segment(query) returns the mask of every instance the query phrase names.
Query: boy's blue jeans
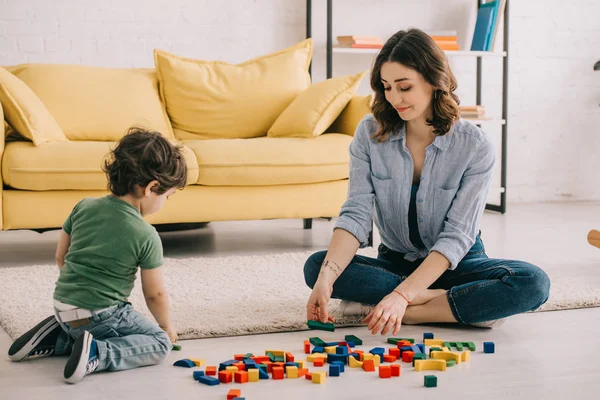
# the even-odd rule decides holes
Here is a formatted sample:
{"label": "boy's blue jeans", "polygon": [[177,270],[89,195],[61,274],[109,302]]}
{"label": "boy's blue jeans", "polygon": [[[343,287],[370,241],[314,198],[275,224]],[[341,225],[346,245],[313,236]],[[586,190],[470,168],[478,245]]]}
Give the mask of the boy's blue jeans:
{"label": "boy's blue jeans", "polygon": [[121,303],[119,306],[91,317],[89,324],[76,328],[71,327],[68,322],[62,323],[55,309],[55,315],[63,330],[57,341],[55,349],[55,355],[61,355],[70,354],[75,339],[85,331],[91,332],[97,344],[99,364],[97,370],[116,371],[157,364],[164,360],[171,350],[172,346],[168,336],[158,325],[139,312],[135,311],[130,303]]}
{"label": "boy's blue jeans", "polygon": [[[483,243],[479,235],[474,245],[454,270],[447,270],[431,285],[430,289],[446,289],[449,305],[457,322],[464,324],[494,320],[529,311],[535,310],[548,300],[550,288],[550,280],[546,273],[536,266],[522,261],[491,259],[486,255]],[[378,259],[356,255],[334,284],[332,298],[375,305],[391,292],[421,264],[422,259],[411,262],[404,260],[404,254],[392,251],[383,245],[379,245]],[[320,269],[326,255],[326,250],[311,255],[304,265],[305,282],[312,288],[317,280]]]}

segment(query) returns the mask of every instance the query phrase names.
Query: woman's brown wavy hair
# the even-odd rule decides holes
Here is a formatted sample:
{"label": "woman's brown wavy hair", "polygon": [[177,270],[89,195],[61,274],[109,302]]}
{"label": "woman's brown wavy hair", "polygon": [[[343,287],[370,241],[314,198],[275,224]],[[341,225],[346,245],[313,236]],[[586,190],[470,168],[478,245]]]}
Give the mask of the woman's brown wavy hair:
{"label": "woman's brown wavy hair", "polygon": [[375,93],[372,108],[372,112],[379,125],[379,130],[372,136],[380,142],[387,140],[391,134],[401,128],[405,122],[400,117],[396,109],[386,100],[383,83],[381,81],[381,66],[387,62],[397,62],[420,73],[427,82],[433,86],[434,90],[432,97],[432,117],[427,120],[427,124],[434,127],[434,134],[440,136],[446,134],[459,116],[459,98],[454,92],[457,87],[456,79],[449,67],[445,54],[430,36],[418,29],[411,29],[407,31],[401,30],[388,39],[376,58],[371,75],[371,87]]}

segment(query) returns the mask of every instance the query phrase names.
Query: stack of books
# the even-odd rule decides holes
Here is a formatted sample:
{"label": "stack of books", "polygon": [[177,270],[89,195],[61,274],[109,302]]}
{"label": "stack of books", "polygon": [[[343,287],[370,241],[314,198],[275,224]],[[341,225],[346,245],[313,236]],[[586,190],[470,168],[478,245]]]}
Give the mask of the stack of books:
{"label": "stack of books", "polygon": [[486,117],[485,106],[481,105],[475,105],[473,106],[459,106],[460,113],[460,117],[464,119],[485,119]]}
{"label": "stack of books", "polygon": [[456,31],[442,31],[440,32],[430,32],[429,34],[440,48],[443,50],[460,50],[458,43],[458,37]]}
{"label": "stack of books", "polygon": [[353,48],[381,49],[384,43],[380,37],[374,36],[337,36],[338,47]]}

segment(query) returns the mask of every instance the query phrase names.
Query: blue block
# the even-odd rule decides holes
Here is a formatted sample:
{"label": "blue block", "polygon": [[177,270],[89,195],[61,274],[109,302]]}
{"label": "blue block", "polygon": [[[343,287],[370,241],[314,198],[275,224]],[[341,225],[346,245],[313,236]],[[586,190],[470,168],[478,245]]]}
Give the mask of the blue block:
{"label": "blue block", "polygon": [[418,347],[420,353],[425,353],[425,345],[423,344],[417,344],[416,347]]}
{"label": "blue block", "polygon": [[334,361],[330,364],[335,365],[339,365],[340,367],[340,371],[341,373],[345,372],[345,363],[341,361]]}
{"label": "blue block", "polygon": [[379,355],[381,360],[383,359],[383,355],[385,354],[385,348],[379,347],[377,347],[370,350],[370,353],[375,355]]}
{"label": "blue block", "polygon": [[329,367],[329,376],[340,376],[340,366],[337,364],[331,364]]}
{"label": "blue block", "polygon": [[256,363],[257,362],[251,359],[244,359],[243,362],[246,366],[251,365],[255,365]]}
{"label": "blue block", "polygon": [[495,353],[495,346],[494,342],[484,342],[483,345],[484,349],[484,353]]}
{"label": "blue block", "polygon": [[195,371],[194,370],[193,375],[194,380],[199,380],[200,377],[205,376],[205,372],[203,371]]}
{"label": "blue block", "polygon": [[269,379],[268,368],[266,365],[257,365],[259,373],[259,379]]}
{"label": "blue block", "polygon": [[360,360],[360,356],[359,353],[352,353],[349,355],[353,357],[357,360]]}
{"label": "blue block", "polygon": [[328,342],[326,343],[327,347],[336,346],[340,345],[339,344],[339,342]]}
{"label": "blue block", "polygon": [[318,346],[316,346],[312,348],[311,354],[318,353],[325,353],[324,347]]}
{"label": "blue block", "polygon": [[419,353],[423,353],[424,351],[424,347],[422,351],[420,347],[420,345],[412,345],[410,351],[412,351],[416,354]]}
{"label": "blue block", "polygon": [[429,332],[423,334],[423,340],[428,339],[434,339],[434,334]]}
{"label": "blue block", "polygon": [[219,379],[215,378],[211,376],[201,376],[198,380],[199,382],[210,386],[219,385],[220,383]]}
{"label": "blue block", "polygon": [[405,351],[413,351],[412,347],[410,346],[405,346],[400,348],[400,353],[401,357],[403,353]]}
{"label": "blue block", "polygon": [[231,360],[224,362],[220,363],[219,370],[219,371],[226,370],[226,367],[231,366],[239,362],[238,360]]}
{"label": "blue block", "polygon": [[336,349],[336,354],[344,355],[347,356],[348,354],[348,347],[344,346],[338,346]]}
{"label": "blue block", "polygon": [[192,368],[195,367],[195,363],[192,361],[188,359],[177,360],[173,365],[175,366],[188,368]]}
{"label": "blue block", "polygon": [[336,361],[340,361],[344,363],[345,365],[348,361],[348,356],[344,355],[334,354],[328,354],[327,358],[327,362],[330,364]]}
{"label": "blue block", "polygon": [[346,342],[350,348],[354,348],[356,346],[355,342],[351,341],[348,341]]}

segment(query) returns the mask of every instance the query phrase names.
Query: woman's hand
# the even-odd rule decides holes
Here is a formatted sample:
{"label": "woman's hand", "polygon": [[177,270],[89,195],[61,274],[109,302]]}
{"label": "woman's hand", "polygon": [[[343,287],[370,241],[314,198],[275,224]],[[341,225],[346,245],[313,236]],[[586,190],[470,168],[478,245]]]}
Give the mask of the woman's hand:
{"label": "woman's hand", "polygon": [[381,335],[385,335],[393,329],[393,335],[396,335],[400,330],[402,320],[408,305],[407,300],[402,296],[396,292],[392,292],[382,299],[377,305],[367,316],[363,321],[363,323],[368,323],[368,328],[374,336],[376,334],[381,330]]}
{"label": "woman's hand", "polygon": [[319,321],[323,323],[334,322],[334,318],[327,313],[327,305],[332,293],[332,287],[325,279],[319,278],[315,284],[307,303],[307,320]]}

